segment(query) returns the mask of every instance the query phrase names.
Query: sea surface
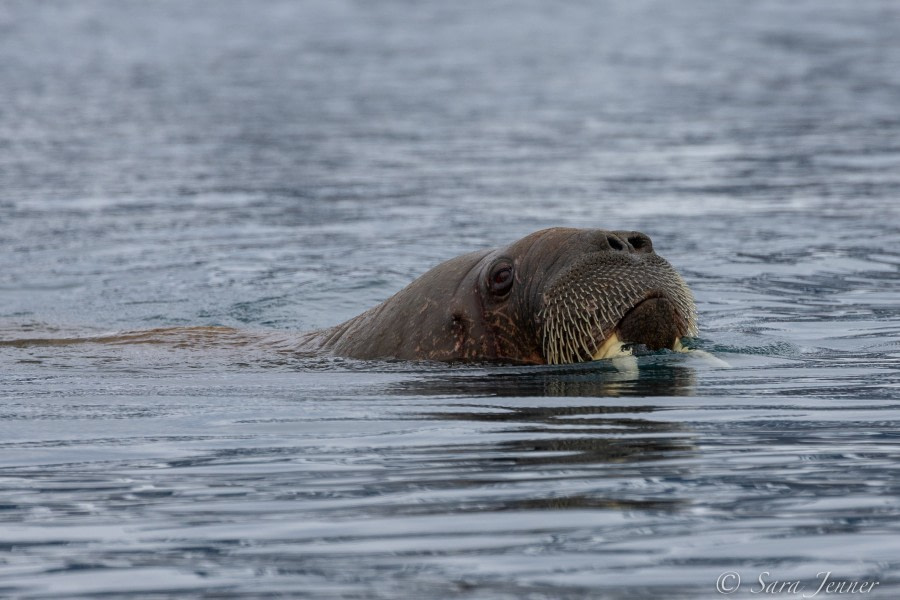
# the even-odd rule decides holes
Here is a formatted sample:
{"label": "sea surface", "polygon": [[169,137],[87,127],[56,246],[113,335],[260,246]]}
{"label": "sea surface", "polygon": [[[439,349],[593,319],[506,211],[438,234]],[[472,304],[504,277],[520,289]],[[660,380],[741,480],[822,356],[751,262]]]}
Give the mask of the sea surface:
{"label": "sea surface", "polygon": [[[896,598],[900,593],[900,4],[891,0],[510,2],[2,0],[0,4],[0,596],[14,598],[424,598],[447,599],[681,598],[838,596],[820,584],[857,584],[844,598]],[[625,368],[612,360],[557,368],[357,361],[297,354],[200,335],[195,339],[102,341],[120,332],[187,326],[225,326],[253,336],[286,336],[340,322],[380,302],[434,265],[464,252],[505,244],[550,225],[641,230],[684,276],[696,295],[701,327],[691,353],[656,352]]]}

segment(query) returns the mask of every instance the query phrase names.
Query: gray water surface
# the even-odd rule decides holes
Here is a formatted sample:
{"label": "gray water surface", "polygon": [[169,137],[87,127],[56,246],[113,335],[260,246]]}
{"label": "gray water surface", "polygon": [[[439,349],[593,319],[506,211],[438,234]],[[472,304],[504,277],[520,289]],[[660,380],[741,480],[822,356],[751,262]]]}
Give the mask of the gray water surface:
{"label": "gray water surface", "polygon": [[[16,598],[128,597],[491,598],[715,598],[723,572],[743,578],[735,597],[801,597],[788,589],[763,595],[758,577],[817,589],[824,571],[837,581],[878,582],[873,591],[842,596],[896,598],[900,584],[900,5],[890,1],[710,2],[179,2],[0,1],[0,594]],[[442,260],[554,225],[642,230],[685,277],[697,297],[701,335],[691,346],[713,355],[658,353],[624,366],[607,361],[567,367],[457,366],[302,357],[253,344],[56,343],[67,340],[161,327],[227,325],[253,336],[285,335],[338,323],[379,302]]]}

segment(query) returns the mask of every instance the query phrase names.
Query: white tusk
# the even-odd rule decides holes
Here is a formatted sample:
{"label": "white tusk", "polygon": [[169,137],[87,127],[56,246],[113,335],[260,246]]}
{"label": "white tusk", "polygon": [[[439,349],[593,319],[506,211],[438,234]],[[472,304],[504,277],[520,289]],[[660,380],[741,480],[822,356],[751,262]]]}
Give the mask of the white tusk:
{"label": "white tusk", "polygon": [[613,332],[599,347],[592,356],[593,360],[597,360],[609,358],[614,358],[624,356],[631,356],[631,350],[623,350],[623,343],[616,332]]}

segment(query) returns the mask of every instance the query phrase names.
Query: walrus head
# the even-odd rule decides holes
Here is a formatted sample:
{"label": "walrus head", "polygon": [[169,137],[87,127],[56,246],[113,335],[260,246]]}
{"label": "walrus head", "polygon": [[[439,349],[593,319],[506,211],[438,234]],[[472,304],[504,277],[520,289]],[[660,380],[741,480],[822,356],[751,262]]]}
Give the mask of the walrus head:
{"label": "walrus head", "polygon": [[[519,354],[519,360],[552,364],[573,363],[618,356],[626,344],[642,344],[653,350],[676,347],[682,337],[697,335],[696,310],[692,295],[684,281],[666,260],[655,253],[650,237],[640,232],[554,228],[537,232],[500,251],[485,269],[485,290],[491,297],[486,306],[485,317],[499,333],[503,354],[514,355],[522,346],[522,334],[533,339],[534,352],[526,357]],[[504,325],[512,322],[530,331],[507,330]]]}
{"label": "walrus head", "polygon": [[554,228],[536,232],[503,248],[470,253],[438,265],[382,304],[334,328],[315,333],[320,345],[338,354],[359,358],[389,358],[450,361],[499,361],[536,364],[565,364],[619,356],[628,344],[642,344],[651,349],[678,348],[682,337],[697,335],[697,318],[693,297],[682,278],[665,259],[656,254],[649,236],[639,232]]}

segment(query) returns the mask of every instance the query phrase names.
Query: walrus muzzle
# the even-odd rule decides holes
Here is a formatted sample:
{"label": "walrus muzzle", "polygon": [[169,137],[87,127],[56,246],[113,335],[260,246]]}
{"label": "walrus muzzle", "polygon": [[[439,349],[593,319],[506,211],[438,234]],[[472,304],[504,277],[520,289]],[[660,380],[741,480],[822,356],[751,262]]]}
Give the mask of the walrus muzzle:
{"label": "walrus muzzle", "polygon": [[617,333],[621,339],[634,343],[642,344],[653,350],[672,348],[681,335],[678,325],[679,317],[674,303],[665,297],[657,297],[644,300],[628,312],[617,327]]}
{"label": "walrus muzzle", "polygon": [[585,253],[557,275],[544,293],[542,310],[544,355],[550,365],[618,357],[628,353],[628,345],[641,344],[652,350],[667,348],[678,349],[681,337],[696,335],[696,310],[692,295],[681,277],[667,261],[653,252],[647,237],[641,252],[634,249],[613,252],[604,250]]}

